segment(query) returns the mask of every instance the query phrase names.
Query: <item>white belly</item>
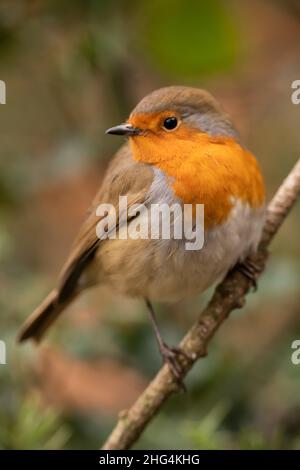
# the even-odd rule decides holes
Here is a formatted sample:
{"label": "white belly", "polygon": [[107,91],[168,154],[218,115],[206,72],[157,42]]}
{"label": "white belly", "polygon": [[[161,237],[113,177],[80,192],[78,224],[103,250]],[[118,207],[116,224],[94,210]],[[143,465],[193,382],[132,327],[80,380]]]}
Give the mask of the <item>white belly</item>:
{"label": "white belly", "polygon": [[[239,260],[243,260],[251,251],[255,251],[261,235],[264,217],[264,209],[254,210],[244,204],[237,202],[228,220],[220,226],[205,233],[204,246],[200,251],[187,251],[183,242],[172,241],[173,246],[170,250],[170,243],[159,247],[160,257],[163,261],[157,271],[156,275],[148,284],[148,295],[150,299],[161,301],[177,301],[204,291],[218,280],[225,276],[229,269],[235,265]],[[172,251],[172,255],[168,257],[168,251]]]}

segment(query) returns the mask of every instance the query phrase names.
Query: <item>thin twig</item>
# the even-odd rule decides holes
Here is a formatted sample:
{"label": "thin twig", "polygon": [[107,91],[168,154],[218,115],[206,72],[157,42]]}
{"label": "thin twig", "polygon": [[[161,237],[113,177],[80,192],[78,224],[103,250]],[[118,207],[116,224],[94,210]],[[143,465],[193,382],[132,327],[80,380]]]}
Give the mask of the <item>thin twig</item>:
{"label": "thin twig", "polygon": [[[196,361],[207,354],[207,345],[219,327],[233,310],[242,307],[245,302],[245,297],[251,288],[251,281],[237,270],[232,270],[217,288],[207,307],[203,310],[195,324],[191,328],[181,342],[180,347],[190,359],[181,359],[182,380]],[[178,385],[171,373],[168,366],[164,365],[152,381],[129,410],[121,412],[118,422],[101,449],[110,450],[117,450],[128,449],[134,444],[150,421],[154,417],[171,394],[178,390]],[[279,188],[268,207],[266,220],[261,242],[256,255],[251,258],[257,268],[257,277],[263,272],[267,258],[267,248],[276,233],[300,194],[300,159]]]}

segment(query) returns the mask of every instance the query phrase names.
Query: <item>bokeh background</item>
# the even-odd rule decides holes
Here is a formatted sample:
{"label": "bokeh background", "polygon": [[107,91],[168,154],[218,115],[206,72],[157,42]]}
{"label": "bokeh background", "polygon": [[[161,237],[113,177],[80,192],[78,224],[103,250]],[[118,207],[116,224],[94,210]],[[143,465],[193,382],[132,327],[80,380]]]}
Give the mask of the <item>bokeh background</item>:
{"label": "bokeh background", "polygon": [[[102,178],[107,163],[123,139],[103,135],[106,128],[123,121],[140,98],[157,87],[173,84],[192,85],[209,89],[231,114],[246,143],[259,158],[266,180],[269,199],[300,154],[300,107],[291,103],[291,82],[300,78],[300,2],[296,0],[226,0],[47,0],[0,0],[0,78],[7,83],[7,104],[0,106],[0,338],[7,342],[7,366],[0,365],[0,449],[98,448],[112,427],[120,411],[131,404],[160,366],[160,358],[144,306],[139,302],[122,298],[103,288],[89,291],[64,314],[41,347],[17,346],[14,340],[21,323],[53,285],[78,227]],[[300,270],[299,205],[292,212],[272,245],[270,261],[256,293],[248,297],[246,308],[233,314],[211,343],[208,357],[198,363],[186,381],[189,393],[174,396],[136,444],[136,448],[207,449],[300,448],[300,368],[291,363],[291,342],[300,338],[299,276]],[[177,344],[208,298],[209,294],[171,307],[158,306],[160,322],[167,342]]]}

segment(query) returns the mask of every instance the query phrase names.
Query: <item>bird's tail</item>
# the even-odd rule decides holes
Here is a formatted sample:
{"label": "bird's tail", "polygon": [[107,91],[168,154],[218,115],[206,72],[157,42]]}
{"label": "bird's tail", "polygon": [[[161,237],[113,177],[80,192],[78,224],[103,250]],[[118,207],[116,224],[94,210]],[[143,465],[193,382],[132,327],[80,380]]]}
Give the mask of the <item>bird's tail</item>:
{"label": "bird's tail", "polygon": [[59,300],[57,289],[53,289],[45,299],[34,311],[24,323],[18,336],[18,341],[21,342],[25,341],[28,339],[32,339],[38,342],[42,339],[43,335],[69,303],[74,299],[74,295],[69,297],[68,299],[63,302]]}

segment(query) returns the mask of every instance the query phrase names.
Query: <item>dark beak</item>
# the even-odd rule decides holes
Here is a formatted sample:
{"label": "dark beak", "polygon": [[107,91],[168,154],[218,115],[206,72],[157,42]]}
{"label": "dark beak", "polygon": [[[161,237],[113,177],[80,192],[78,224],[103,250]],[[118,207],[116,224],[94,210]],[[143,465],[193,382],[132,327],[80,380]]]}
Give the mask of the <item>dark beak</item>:
{"label": "dark beak", "polygon": [[137,135],[141,134],[141,130],[139,128],[133,127],[131,124],[125,123],[108,129],[106,130],[106,134],[120,135],[130,136]]}

